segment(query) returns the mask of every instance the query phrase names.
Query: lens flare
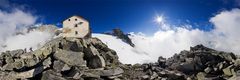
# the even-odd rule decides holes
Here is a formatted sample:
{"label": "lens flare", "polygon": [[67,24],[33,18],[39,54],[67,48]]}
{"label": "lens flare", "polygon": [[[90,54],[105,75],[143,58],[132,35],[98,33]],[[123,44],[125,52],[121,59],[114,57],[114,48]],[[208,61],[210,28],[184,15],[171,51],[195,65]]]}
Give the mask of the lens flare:
{"label": "lens flare", "polygon": [[164,17],[162,16],[157,16],[155,19],[156,22],[159,23],[163,23],[164,19]]}

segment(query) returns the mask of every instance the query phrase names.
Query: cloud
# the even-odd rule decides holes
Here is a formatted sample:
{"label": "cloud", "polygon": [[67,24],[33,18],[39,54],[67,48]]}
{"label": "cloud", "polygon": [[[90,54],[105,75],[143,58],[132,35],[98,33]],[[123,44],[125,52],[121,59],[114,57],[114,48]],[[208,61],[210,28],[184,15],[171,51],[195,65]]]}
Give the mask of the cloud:
{"label": "cloud", "polygon": [[10,12],[6,12],[2,10],[0,10],[0,39],[1,37],[0,42],[1,43],[5,42],[3,41],[6,40],[7,37],[13,35],[16,31],[17,28],[31,25],[35,23],[36,19],[36,17],[33,17],[31,14],[23,12],[24,11],[18,10],[14,10]]}
{"label": "cloud", "polygon": [[183,50],[188,50],[190,46],[193,46],[199,44],[209,44],[207,43],[210,36],[207,35],[210,33],[202,31],[198,29],[195,29],[191,30],[184,27],[186,26],[182,26],[174,29],[168,30],[161,31],[163,30],[158,31],[152,36],[148,36],[140,35],[132,32],[130,37],[135,45],[135,49],[139,52],[144,52],[138,54],[148,54],[145,56],[148,56],[152,58],[149,60],[147,59],[141,62],[147,61],[150,62],[155,62],[158,58],[160,56],[166,57],[167,58],[172,56],[176,53],[178,53]]}
{"label": "cloud", "polygon": [[194,29],[193,30],[192,25],[186,24],[181,26],[177,26],[169,24],[168,24],[166,20],[160,24],[159,25],[159,30],[156,32],[151,36],[147,36],[143,33],[130,33],[130,37],[132,41],[135,45],[135,47],[132,47],[127,44],[123,42],[119,39],[115,37],[107,35],[99,34],[93,34],[94,37],[98,37],[100,39],[106,44],[108,45],[108,47],[116,51],[119,57],[119,59],[122,63],[129,64],[143,63],[150,62],[156,62],[159,56],[162,56],[168,58],[172,56],[176,53],[178,53],[183,50],[189,50],[190,46],[194,46],[200,44],[202,44],[208,47],[216,49],[222,51],[232,52],[236,54],[240,55],[240,43],[239,45],[240,39],[240,25],[240,9],[233,9],[229,11],[223,11],[210,18],[209,22],[213,24],[214,27],[215,28],[209,31],[206,31],[198,29]]}
{"label": "cloud", "polygon": [[240,33],[239,29],[240,31],[240,25],[239,27],[240,23],[239,24],[240,20],[240,9],[234,9],[230,11],[224,11],[214,17],[210,19],[210,22],[214,24],[215,28],[212,32],[213,34],[214,32],[214,35],[215,39],[214,39],[216,46],[215,44],[215,48],[228,51],[231,51],[235,53],[240,54],[240,43],[239,45],[240,39]]}
{"label": "cloud", "polygon": [[31,48],[36,49],[40,47],[41,47],[41,45],[45,43],[47,40],[51,39],[52,35],[46,32],[34,31],[33,31],[29,33],[24,35],[20,35],[12,36],[8,37],[5,43],[5,45],[8,45],[3,49],[6,50],[11,50],[22,49],[26,48],[29,49]]}
{"label": "cloud", "polygon": [[154,62],[158,59],[159,56],[167,57],[171,57],[176,53],[178,53],[183,50],[189,50],[189,46],[194,46],[200,44],[202,44],[208,47],[210,47],[218,50],[225,51],[233,52],[237,54],[240,54],[240,43],[239,45],[240,39],[240,25],[240,9],[233,9],[229,11],[223,11],[220,13],[211,18],[210,19],[209,21],[214,25],[214,29],[210,31],[205,31],[198,29],[194,29],[190,28],[193,26],[187,24],[182,26],[176,26],[169,24],[165,23],[159,26],[161,27],[159,28],[166,27],[169,29],[161,29],[158,31],[152,36],[146,36],[141,34],[135,33],[131,33],[130,37],[135,45],[135,50],[139,50],[137,51],[143,53],[138,53],[139,55],[146,54],[146,56],[151,57],[151,59],[147,58],[141,62],[147,61]]}
{"label": "cloud", "polygon": [[[28,33],[27,30],[28,27],[33,25],[36,24],[36,19],[37,21],[38,17],[31,14],[32,13],[21,11],[23,10],[16,9],[14,9],[10,11],[6,11],[0,10],[0,52],[8,50],[21,49],[33,47],[31,48],[35,49],[39,47],[39,46],[51,38],[52,38],[53,35],[51,33],[42,31],[32,31]],[[17,34],[15,33],[23,33],[21,34],[15,35]]]}

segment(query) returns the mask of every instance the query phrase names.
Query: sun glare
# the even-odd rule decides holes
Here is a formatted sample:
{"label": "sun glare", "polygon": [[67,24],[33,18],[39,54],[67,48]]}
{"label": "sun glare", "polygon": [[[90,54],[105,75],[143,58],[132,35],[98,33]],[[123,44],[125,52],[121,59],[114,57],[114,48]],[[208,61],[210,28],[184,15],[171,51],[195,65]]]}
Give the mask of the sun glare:
{"label": "sun glare", "polygon": [[155,22],[160,24],[161,23],[165,22],[164,21],[164,17],[162,16],[156,16],[155,18]]}
{"label": "sun glare", "polygon": [[157,23],[162,23],[164,19],[163,16],[157,16],[155,20]]}

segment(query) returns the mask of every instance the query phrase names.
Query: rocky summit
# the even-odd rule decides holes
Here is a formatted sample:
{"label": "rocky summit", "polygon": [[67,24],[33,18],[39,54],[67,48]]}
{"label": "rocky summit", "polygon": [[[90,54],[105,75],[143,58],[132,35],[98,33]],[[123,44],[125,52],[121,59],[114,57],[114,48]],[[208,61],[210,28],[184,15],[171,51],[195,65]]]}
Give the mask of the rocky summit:
{"label": "rocky summit", "polygon": [[109,48],[100,40],[96,38],[83,39],[75,38],[67,38],[59,37],[47,43],[42,47],[34,51],[27,52],[26,50],[17,50],[2,52],[0,56],[0,80],[65,80],[240,80],[240,60],[239,56],[228,52],[218,51],[205,47],[202,45],[198,45],[194,47],[191,47],[189,51],[185,50],[179,53],[168,59],[161,57],[154,63],[137,64],[133,65],[127,64],[123,64],[119,62],[118,57],[115,51]]}
{"label": "rocky summit", "polygon": [[135,80],[240,80],[240,60],[239,56],[235,55],[232,53],[225,52],[221,51],[217,51],[203,46],[204,45],[198,45],[190,48],[190,51],[185,51],[187,50],[182,51],[178,54],[176,54],[172,57],[167,59],[162,57],[159,57],[158,61],[156,63],[152,63],[142,64],[143,65],[137,64],[132,66],[128,65],[130,66],[125,65],[125,69],[124,76],[128,77],[128,79]]}
{"label": "rocky summit", "polygon": [[73,79],[80,80],[87,79],[85,80],[98,79],[116,79],[121,76],[124,70],[119,67],[120,63],[116,54],[116,52],[110,49],[97,38],[84,39],[70,38],[65,38],[59,37],[47,43],[41,48],[34,51],[28,52],[24,50],[20,50],[8,51],[1,53],[0,60],[0,80],[19,80],[23,79],[38,80],[71,80]]}

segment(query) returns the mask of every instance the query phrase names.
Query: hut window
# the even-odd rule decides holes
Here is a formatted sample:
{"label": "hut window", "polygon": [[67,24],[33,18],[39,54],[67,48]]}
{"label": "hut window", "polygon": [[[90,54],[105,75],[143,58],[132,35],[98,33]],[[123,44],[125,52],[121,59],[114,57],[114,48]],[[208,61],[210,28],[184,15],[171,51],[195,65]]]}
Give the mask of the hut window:
{"label": "hut window", "polygon": [[77,21],[77,19],[74,20]]}
{"label": "hut window", "polygon": [[75,35],[79,34],[78,33],[78,31],[75,31]]}
{"label": "hut window", "polygon": [[75,24],[75,27],[78,27],[78,24]]}
{"label": "hut window", "polygon": [[84,23],[82,22],[77,23],[80,25]]}
{"label": "hut window", "polygon": [[70,21],[70,19],[67,20]]}

